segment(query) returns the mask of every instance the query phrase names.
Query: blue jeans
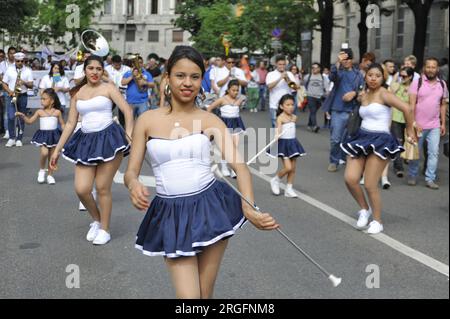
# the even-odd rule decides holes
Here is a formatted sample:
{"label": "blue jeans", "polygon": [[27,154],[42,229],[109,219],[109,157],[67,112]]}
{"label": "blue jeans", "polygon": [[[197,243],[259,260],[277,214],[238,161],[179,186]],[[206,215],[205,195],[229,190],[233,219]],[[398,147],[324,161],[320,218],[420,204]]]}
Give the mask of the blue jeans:
{"label": "blue jeans", "polygon": [[266,96],[268,88],[265,84],[260,84],[259,87],[259,96],[257,104],[257,107],[260,103],[261,105],[260,110],[264,110],[265,109],[266,101]]}
{"label": "blue jeans", "polygon": [[133,104],[129,103],[133,110],[133,114],[135,118],[139,117],[141,114],[148,110],[149,110],[148,103],[149,102],[142,102],[144,103]]}
{"label": "blue jeans", "polygon": [[276,124],[276,117],[277,109],[271,108],[269,108],[270,112],[268,113],[270,113],[272,128],[275,128]]}
{"label": "blue jeans", "polygon": [[331,146],[330,153],[330,163],[338,165],[340,159],[345,160],[345,154],[341,149],[340,145],[344,140],[347,134],[347,128],[346,128],[350,113],[346,112],[340,112],[332,111],[330,134],[331,132],[330,141]]}
{"label": "blue jeans", "polygon": [[[16,139],[21,141],[23,137],[24,127],[25,129],[25,123],[23,119],[18,117],[17,120],[15,114],[16,110],[16,106],[12,103],[12,99],[10,96],[6,96],[5,99],[7,109],[8,117],[8,128],[10,139]],[[27,94],[20,94],[17,98],[17,111],[26,114],[26,109],[28,97]],[[16,126],[18,129],[18,134],[16,137]]]}
{"label": "blue jeans", "polygon": [[[419,154],[422,154],[422,152],[424,141],[426,141],[428,146],[428,155],[427,168],[425,174],[425,181],[430,182],[435,181],[436,177],[436,173],[438,164],[439,151],[440,137],[440,128],[433,129],[423,130],[422,135],[419,139]],[[417,177],[419,172],[419,164],[420,160],[409,161],[408,170],[408,175],[411,177]]]}

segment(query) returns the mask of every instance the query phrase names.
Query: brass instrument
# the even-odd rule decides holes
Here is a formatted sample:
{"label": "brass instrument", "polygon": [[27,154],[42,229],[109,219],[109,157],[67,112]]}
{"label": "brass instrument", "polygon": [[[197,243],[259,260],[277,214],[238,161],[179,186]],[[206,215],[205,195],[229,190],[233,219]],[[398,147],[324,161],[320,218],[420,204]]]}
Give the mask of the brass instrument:
{"label": "brass instrument", "polygon": [[140,91],[146,91],[147,89],[146,85],[141,85],[139,82],[144,79],[143,73],[142,72],[142,68],[139,61],[140,57],[140,55],[138,54],[132,54],[127,56],[127,59],[132,61],[133,69],[137,69],[138,73],[139,74],[135,77],[135,81]]}
{"label": "brass instrument", "polygon": [[76,58],[78,62],[82,61],[83,57],[83,52],[89,52],[94,55],[102,57],[108,55],[109,51],[109,46],[105,38],[98,32],[91,29],[86,29],[88,30],[83,31],[80,37],[81,38],[81,42],[78,47],[70,51],[69,56],[73,56],[76,51]]}
{"label": "brass instrument", "polygon": [[17,72],[18,73],[17,76],[15,84],[14,93],[11,102],[15,104],[17,101],[17,96],[20,94],[22,94],[22,89],[19,84],[19,83],[21,80],[21,69],[18,69]]}

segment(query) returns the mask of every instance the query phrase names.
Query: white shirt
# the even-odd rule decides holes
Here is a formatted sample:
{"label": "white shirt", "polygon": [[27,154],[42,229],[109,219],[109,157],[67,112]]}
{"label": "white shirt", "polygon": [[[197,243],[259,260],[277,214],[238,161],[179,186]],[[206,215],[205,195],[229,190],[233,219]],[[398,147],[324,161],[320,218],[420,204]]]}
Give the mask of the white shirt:
{"label": "white shirt", "polygon": [[[53,87],[53,80],[47,73],[41,80],[39,86],[40,89],[44,89],[51,88]],[[69,82],[66,76],[61,76],[61,81],[56,82],[54,87],[68,89],[70,88],[69,83]],[[57,95],[61,104],[61,105],[66,106],[66,93],[62,92],[58,91],[60,92],[57,92]]]}
{"label": "white shirt", "polygon": [[[240,68],[234,67],[230,70],[227,69],[229,68],[223,67],[224,68],[217,69],[217,71],[215,75],[215,79],[214,79],[217,86],[219,85],[217,83],[223,80],[228,77],[231,73],[238,80],[247,82],[244,71]],[[223,85],[220,89],[219,97],[223,97],[226,93],[230,80]]]}
{"label": "white shirt", "polygon": [[[270,90],[269,107],[272,109],[277,109],[280,101],[282,97],[286,94],[290,94],[292,90],[291,89],[283,78],[275,87]],[[281,77],[281,73],[277,70],[269,72],[267,76],[266,81],[267,85],[271,84],[277,81]],[[288,71],[287,74],[289,78],[292,82],[296,82],[294,75]]]}
{"label": "white shirt", "polygon": [[10,63],[8,59],[6,59],[0,63],[0,78],[2,77],[8,68],[9,66],[13,66],[16,64],[14,63]]}
{"label": "white shirt", "polygon": [[73,79],[76,80],[83,78],[85,76],[84,69],[84,64],[79,64],[81,65],[76,66],[74,73],[74,75]]}
{"label": "white shirt", "polygon": [[121,84],[121,83],[123,75],[127,72],[131,70],[131,68],[127,66],[123,65],[122,65],[120,69],[118,70],[113,67],[113,65],[108,65],[105,69],[107,72],[110,78],[118,88],[121,87],[127,87]]}
{"label": "white shirt", "polygon": [[249,82],[248,87],[251,88],[259,88],[259,86],[260,78],[258,73],[255,69],[251,74],[252,77]]}
{"label": "white shirt", "polygon": [[[18,73],[17,72],[15,65],[11,65],[6,71],[3,77],[3,82],[7,84],[10,90],[13,91],[15,90],[15,86]],[[34,82],[33,77],[31,69],[27,67],[22,67],[21,72],[21,80],[25,82]],[[26,93],[28,89],[25,85],[21,85],[22,93]]]}

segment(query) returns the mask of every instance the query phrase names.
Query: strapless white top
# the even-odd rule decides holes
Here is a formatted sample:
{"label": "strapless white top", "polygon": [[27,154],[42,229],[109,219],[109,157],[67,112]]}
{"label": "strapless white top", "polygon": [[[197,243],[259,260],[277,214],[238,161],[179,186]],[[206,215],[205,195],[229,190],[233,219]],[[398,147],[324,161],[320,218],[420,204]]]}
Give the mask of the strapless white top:
{"label": "strapless white top", "polygon": [[57,129],[58,122],[58,118],[55,116],[48,116],[44,117],[40,117],[39,119],[40,123],[40,130],[53,130]]}
{"label": "strapless white top", "polygon": [[208,137],[202,133],[195,133],[179,139],[172,139],[150,138],[146,145],[151,162],[156,181],[156,190],[159,195],[166,195],[170,196],[175,195],[190,195],[203,189],[215,179],[214,175],[211,171],[211,143]]}
{"label": "strapless white top", "polygon": [[220,108],[221,116],[221,117],[226,118],[235,118],[239,117],[240,113],[239,112],[239,106],[233,105],[225,105]]}
{"label": "strapless white top", "polygon": [[390,133],[390,126],[392,119],[392,112],[390,107],[379,103],[372,103],[366,106],[361,106],[359,109],[359,113],[362,119],[361,128],[369,131],[384,132]]}
{"label": "strapless white top", "polygon": [[280,132],[284,132],[280,139],[291,139],[296,138],[296,125],[294,122],[290,122],[288,123],[282,124],[282,131]]}
{"label": "strapless white top", "polygon": [[113,102],[108,98],[104,96],[97,96],[87,100],[78,100],[76,105],[77,111],[81,114],[82,118],[81,125],[81,130],[86,133],[97,132],[102,130],[111,125],[113,121],[112,116],[112,108]]}

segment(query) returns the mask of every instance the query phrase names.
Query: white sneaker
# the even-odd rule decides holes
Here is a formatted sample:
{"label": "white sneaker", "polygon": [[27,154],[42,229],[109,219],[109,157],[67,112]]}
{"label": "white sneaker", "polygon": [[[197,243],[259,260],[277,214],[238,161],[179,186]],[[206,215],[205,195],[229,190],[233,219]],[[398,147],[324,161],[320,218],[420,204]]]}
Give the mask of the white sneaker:
{"label": "white sneaker", "polygon": [[109,242],[111,238],[110,234],[104,230],[102,229],[101,228],[98,232],[98,233],[93,242],[94,245],[103,245]]}
{"label": "white sneaker", "polygon": [[339,165],[345,165],[346,163],[346,161],[341,159],[339,161]]}
{"label": "white sneaker", "polygon": [[293,189],[292,185],[288,184],[286,187],[284,194],[285,197],[292,198],[297,198],[298,196]]}
{"label": "white sneaker", "polygon": [[56,182],[53,176],[48,175],[47,178],[47,184],[52,185],[54,185]]}
{"label": "white sneaker", "polygon": [[370,215],[371,217],[371,213],[370,209],[368,210],[363,209],[358,212],[359,216],[356,226],[359,228],[363,228],[367,226],[369,219]]}
{"label": "white sneaker", "polygon": [[383,229],[384,229],[382,224],[375,220],[373,220],[369,225],[368,231],[367,229],[368,234],[377,234],[383,231]]}
{"label": "white sneaker", "polygon": [[87,210],[85,206],[83,205],[81,201],[79,203],[79,210],[82,211],[86,211]]}
{"label": "white sneaker", "polygon": [[226,164],[223,164],[221,169],[223,176],[228,177],[232,174],[231,173],[228,168]]}
{"label": "white sneaker", "polygon": [[235,178],[237,177],[236,172],[235,174],[234,170],[230,170],[230,177],[234,179]]}
{"label": "white sneaker", "polygon": [[280,195],[280,184],[279,186],[280,181],[279,177],[276,175],[273,179],[272,178],[270,182],[272,193],[275,195]]}
{"label": "white sneaker", "polygon": [[38,183],[41,184],[45,182],[45,173],[46,173],[45,169],[41,169],[40,171],[39,169],[37,180]]}
{"label": "white sneaker", "polygon": [[386,176],[383,176],[381,179],[381,184],[383,189],[389,189],[391,186],[391,184]]}
{"label": "white sneaker", "polygon": [[16,141],[12,139],[9,139],[6,144],[5,146],[7,147],[11,147],[16,145]]}
{"label": "white sneaker", "polygon": [[7,129],[3,137],[3,139],[9,139],[10,137],[9,132]]}
{"label": "white sneaker", "polygon": [[18,140],[15,142],[15,146],[18,147],[22,147],[23,145],[22,141]]}
{"label": "white sneaker", "polygon": [[99,230],[101,226],[102,225],[98,222],[96,221],[90,224],[90,228],[87,234],[86,239],[89,241],[93,241],[97,237]]}
{"label": "white sneaker", "polygon": [[363,176],[360,181],[359,183],[360,185],[364,185],[365,183],[365,181],[364,176]]}

